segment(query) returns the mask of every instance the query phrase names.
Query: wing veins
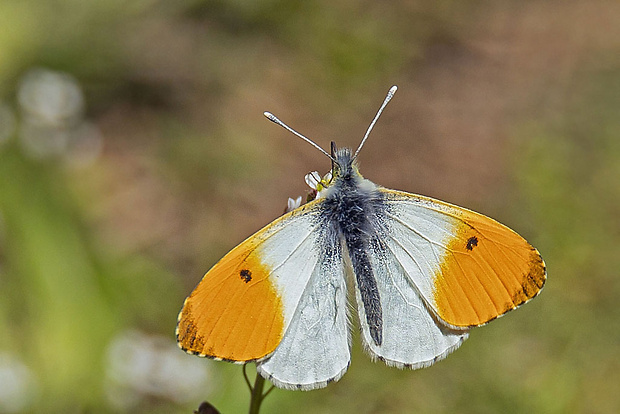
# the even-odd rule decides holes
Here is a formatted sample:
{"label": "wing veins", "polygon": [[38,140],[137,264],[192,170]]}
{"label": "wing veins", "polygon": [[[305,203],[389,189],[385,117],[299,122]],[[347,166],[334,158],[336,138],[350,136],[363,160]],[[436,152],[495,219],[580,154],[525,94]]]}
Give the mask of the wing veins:
{"label": "wing veins", "polygon": [[[519,269],[519,266],[516,265],[514,259],[507,254],[507,253],[502,250],[500,251],[512,265],[512,269],[507,269],[510,274],[517,284],[520,286],[522,285],[521,281],[517,277],[518,272],[513,270],[515,269]],[[510,298],[511,296],[510,291],[507,287],[502,278],[498,277],[507,293]],[[499,266],[500,264],[496,258],[495,261],[496,265]],[[499,272],[495,271],[496,274],[499,275]],[[493,268],[490,263],[489,264],[490,267]]]}
{"label": "wing veins", "polygon": [[[418,289],[414,282],[412,283],[411,279],[408,275],[404,267],[400,262],[392,249],[385,243],[385,247],[391,252],[395,262],[399,265],[402,270],[402,272],[397,271],[398,274],[403,276],[407,275],[407,279],[409,285],[413,285],[412,287],[415,291],[418,296],[421,297]],[[399,293],[406,304],[418,308],[414,304],[409,302],[406,298],[399,286],[395,283],[394,278],[394,273],[390,267],[391,266],[386,265],[385,267],[389,275],[389,279],[390,279],[393,285]],[[414,260],[417,266],[420,270],[422,272],[421,266]],[[382,253],[385,254],[385,249],[383,249]],[[396,241],[391,235],[392,240]]]}
{"label": "wing veins", "polygon": [[[433,306],[428,303],[425,297],[421,294],[420,289],[416,284],[414,279],[404,266],[403,267],[401,263],[401,266],[407,276],[409,281],[415,288],[416,292],[423,302],[425,302],[430,309],[432,309],[438,319],[443,320],[437,313],[434,309]],[[412,254],[395,238],[390,234],[390,238],[409,256],[419,269],[421,274],[425,274],[420,265]],[[396,254],[388,245],[388,248],[392,253],[396,258]],[[400,260],[396,259],[399,264],[400,264]],[[451,309],[454,314],[454,309],[451,308]],[[461,289],[463,287],[459,286]]]}
{"label": "wing veins", "polygon": [[[283,228],[292,222],[288,221],[290,222],[286,223],[278,229],[271,232],[255,246],[250,251],[244,258],[240,263],[244,263],[247,259],[251,253],[253,253],[256,249],[270,238],[276,234]],[[308,239],[317,225],[315,225],[288,256],[284,261],[276,267],[279,268],[291,257],[293,253],[297,251],[301,245],[305,243]],[[221,315],[227,312],[234,301],[231,299],[223,310],[218,317],[211,330],[212,333],[218,326],[222,319]],[[271,276],[277,268],[275,267],[269,273],[266,278],[262,280],[257,282],[256,284],[260,283]],[[230,331],[231,333],[239,321],[238,320]],[[224,282],[223,281],[218,284],[223,286]],[[241,292],[241,296],[243,296],[245,292]],[[220,286],[221,291],[222,286]],[[225,342],[227,339],[223,341]]]}
{"label": "wing veins", "polygon": [[267,277],[270,277],[273,273],[284,265],[299,249],[310,237],[314,231],[318,226],[318,224],[314,226],[313,226],[306,236],[302,239],[298,245],[290,252],[285,259],[281,261],[278,265],[273,267],[273,268],[270,272]]}
{"label": "wing veins", "polygon": [[[429,244],[438,246],[446,250],[448,250],[447,246],[446,246],[441,243],[434,241],[426,236],[416,229],[395,215],[387,212],[387,216],[399,223],[404,227],[418,235],[421,238],[427,241]],[[438,256],[435,257],[439,260]]]}
{"label": "wing veins", "polygon": [[[484,232],[470,224],[469,222],[458,216],[440,209],[433,208],[423,204],[422,207],[448,216],[454,218],[476,230],[480,235],[484,237],[485,241],[492,243],[497,246],[500,246],[513,253],[518,255],[518,251],[511,245],[504,243],[498,242],[489,238]],[[393,214],[387,213],[389,217],[393,219],[436,246],[438,246],[450,252],[454,255],[459,254],[465,255],[465,252],[457,252],[440,243],[434,242]],[[499,250],[514,266],[514,261],[505,250],[500,248]],[[510,292],[501,278],[497,277],[499,279],[507,293],[510,297]],[[520,281],[516,277],[515,272],[510,272],[515,281],[520,285]],[[486,262],[496,275],[499,274],[491,264],[490,262]],[[490,298],[489,294],[485,287],[485,292]],[[501,234],[500,232],[496,232],[490,231],[497,234]],[[439,261],[439,259],[433,249],[433,251]],[[481,283],[483,287],[485,286]]]}
{"label": "wing veins", "polygon": [[[388,216],[392,217],[394,220],[421,237],[421,238],[425,240],[433,247],[432,250],[439,264],[441,261],[435,249],[439,247],[452,254],[456,253],[443,244],[434,242],[420,233],[409,225],[393,215],[388,213]],[[463,295],[466,296],[469,303],[476,316],[480,319],[477,311],[471,305],[472,302],[470,297],[465,290],[460,280],[456,278],[456,283],[459,287]],[[424,273],[411,253],[399,242],[392,236],[390,236],[407,254],[418,266],[422,274]],[[461,264],[456,260],[462,273],[465,274]],[[410,274],[407,272],[410,280],[415,284]],[[489,297],[488,293],[485,288],[485,292]],[[482,285],[480,281],[476,278],[477,281]],[[419,293],[419,288],[417,288],[417,289]]]}
{"label": "wing veins", "polygon": [[[474,274],[473,279],[481,286],[483,291],[498,312],[499,314],[499,309],[497,304],[493,297],[485,285],[480,279],[479,277]],[[478,259],[474,257],[474,260],[480,269],[481,273],[486,273],[483,267]],[[466,275],[465,271],[459,260],[455,257],[455,260],[459,266],[463,274]],[[485,260],[485,262],[491,269],[496,276],[498,273],[489,262]],[[456,257],[456,251],[449,250],[452,255]],[[507,289],[499,277],[496,278],[500,280],[505,290]],[[474,307],[472,306],[477,316],[479,316]],[[466,277],[465,279],[469,280],[471,279]]]}
{"label": "wing veins", "polygon": [[[502,231],[495,230],[490,226],[483,231],[478,228],[457,214],[449,212],[442,208],[436,208],[431,204],[436,200],[428,199],[430,200],[420,199],[426,201],[420,204],[412,203],[407,199],[399,195],[399,201],[411,206],[419,207],[433,211],[452,218],[462,223],[463,223],[479,232],[486,239],[490,239],[485,233],[491,233],[501,235]],[[479,215],[488,219],[495,223],[512,231],[508,228],[500,223],[493,220],[479,213],[476,213],[467,209],[463,208],[465,211]],[[494,243],[515,252],[514,246],[496,241]],[[448,204],[445,208],[455,208]]]}
{"label": "wing veins", "polygon": [[[289,260],[292,255],[306,242],[312,233],[313,232],[309,232],[307,236],[304,237],[291,253],[287,257],[282,263],[273,269],[269,272],[266,278],[259,281],[253,286],[249,287],[250,290],[255,286],[269,278],[275,273],[276,269],[282,266],[285,262]],[[229,301],[223,313],[229,308],[230,304],[235,301]],[[221,318],[218,319],[213,328],[214,329],[216,328]],[[238,319],[235,325],[229,330],[232,332],[239,321]],[[256,328],[256,325],[253,329],[253,333]],[[243,295],[245,293],[242,293],[242,297]],[[314,266],[313,269],[314,271]]]}

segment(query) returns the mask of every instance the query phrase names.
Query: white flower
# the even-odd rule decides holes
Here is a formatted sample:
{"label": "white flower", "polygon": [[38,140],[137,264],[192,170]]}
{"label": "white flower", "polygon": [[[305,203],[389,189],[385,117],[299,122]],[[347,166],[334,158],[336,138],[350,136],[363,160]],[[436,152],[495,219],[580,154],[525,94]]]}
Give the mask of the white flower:
{"label": "white flower", "polygon": [[328,186],[331,181],[332,177],[331,170],[321,178],[320,174],[316,171],[314,171],[309,173],[305,176],[305,180],[308,185],[313,190],[313,196],[309,199],[314,199],[322,197],[323,193]]}
{"label": "white flower", "polygon": [[317,188],[321,180],[321,177],[317,171],[314,171],[309,173],[305,176],[305,180],[308,186],[312,188],[313,190],[317,190]]}
{"label": "white flower", "polygon": [[[306,202],[308,202],[321,197],[331,181],[332,177],[331,171],[321,178],[320,174],[316,171],[308,173],[305,177],[305,180],[308,186],[312,189],[307,196]],[[296,209],[302,205],[302,197],[300,196],[295,199],[288,198],[287,206],[284,213],[287,213]]]}
{"label": "white flower", "polygon": [[299,196],[295,199],[293,199],[289,197],[288,200],[287,207],[285,212],[287,213],[301,206],[302,198],[303,197]]}

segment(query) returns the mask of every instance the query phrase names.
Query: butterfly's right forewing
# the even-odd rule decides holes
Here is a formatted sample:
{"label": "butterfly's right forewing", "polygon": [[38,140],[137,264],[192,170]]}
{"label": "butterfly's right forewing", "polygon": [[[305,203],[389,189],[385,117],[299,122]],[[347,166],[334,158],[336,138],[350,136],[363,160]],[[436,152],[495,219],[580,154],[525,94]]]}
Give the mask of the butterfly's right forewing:
{"label": "butterfly's right forewing", "polygon": [[530,300],[540,292],[546,279],[545,265],[537,250],[511,229],[481,214],[456,206],[426,197],[390,190],[381,189],[386,201],[386,221],[389,225],[389,244],[392,248],[394,255],[405,270],[410,281],[436,316],[449,327],[462,328],[482,325]]}

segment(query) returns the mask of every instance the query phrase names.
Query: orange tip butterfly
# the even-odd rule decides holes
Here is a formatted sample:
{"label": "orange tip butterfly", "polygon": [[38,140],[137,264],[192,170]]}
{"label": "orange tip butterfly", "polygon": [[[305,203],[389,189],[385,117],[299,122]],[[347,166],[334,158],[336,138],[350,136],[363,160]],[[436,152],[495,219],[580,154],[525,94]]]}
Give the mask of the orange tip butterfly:
{"label": "orange tip butterfly", "polygon": [[176,335],[180,347],[190,354],[238,363],[256,362],[258,373],[280,388],[309,390],[323,387],[341,378],[349,366],[351,342],[347,301],[347,277],[353,278],[362,341],[368,354],[392,366],[415,369],[431,365],[459,347],[467,337],[470,328],[482,325],[529,301],[541,291],[546,279],[545,265],[538,251],[514,231],[490,218],[467,209],[427,197],[383,188],[362,177],[358,170],[356,159],[379,116],[396,91],[393,85],[357,149],[331,147],[329,153],[267,112],[266,117],[308,142],[332,160],[332,173],[323,179],[317,174],[306,179],[321,187],[315,199],[301,206],[291,200],[292,211],[277,219],[238,245],[209,270],[187,299],[179,316]]}

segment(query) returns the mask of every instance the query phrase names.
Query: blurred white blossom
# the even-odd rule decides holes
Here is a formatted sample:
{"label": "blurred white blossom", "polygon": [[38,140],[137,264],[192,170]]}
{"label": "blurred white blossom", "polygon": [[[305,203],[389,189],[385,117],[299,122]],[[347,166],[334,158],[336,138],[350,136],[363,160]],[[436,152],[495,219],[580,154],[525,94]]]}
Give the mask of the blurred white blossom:
{"label": "blurred white blossom", "polygon": [[204,399],[212,390],[212,376],[205,364],[179,350],[178,346],[170,339],[163,337],[149,335],[135,331],[125,331],[114,338],[108,348],[107,375],[107,393],[110,403],[118,408],[126,409],[139,404],[142,399],[156,397],[183,403]]}
{"label": "blurred white blossom", "polygon": [[67,74],[44,69],[32,69],[23,76],[18,91],[18,100],[25,115],[32,119],[32,121],[50,125],[57,125],[61,126],[80,118],[84,108],[84,98],[80,86],[75,78]]}
{"label": "blurred white blossom", "polygon": [[38,388],[32,371],[15,356],[7,353],[0,353],[0,412],[5,413],[14,413],[21,412],[32,407],[35,402]]}
{"label": "blurred white blossom", "polygon": [[91,162],[97,158],[101,151],[102,145],[102,135],[94,124],[90,123],[84,119],[84,112],[85,108],[83,92],[77,80],[68,74],[39,68],[30,70],[22,78],[18,88],[17,94],[20,110],[19,138],[25,152],[32,157],[39,159],[54,157],[65,159],[72,165],[82,166]]}

